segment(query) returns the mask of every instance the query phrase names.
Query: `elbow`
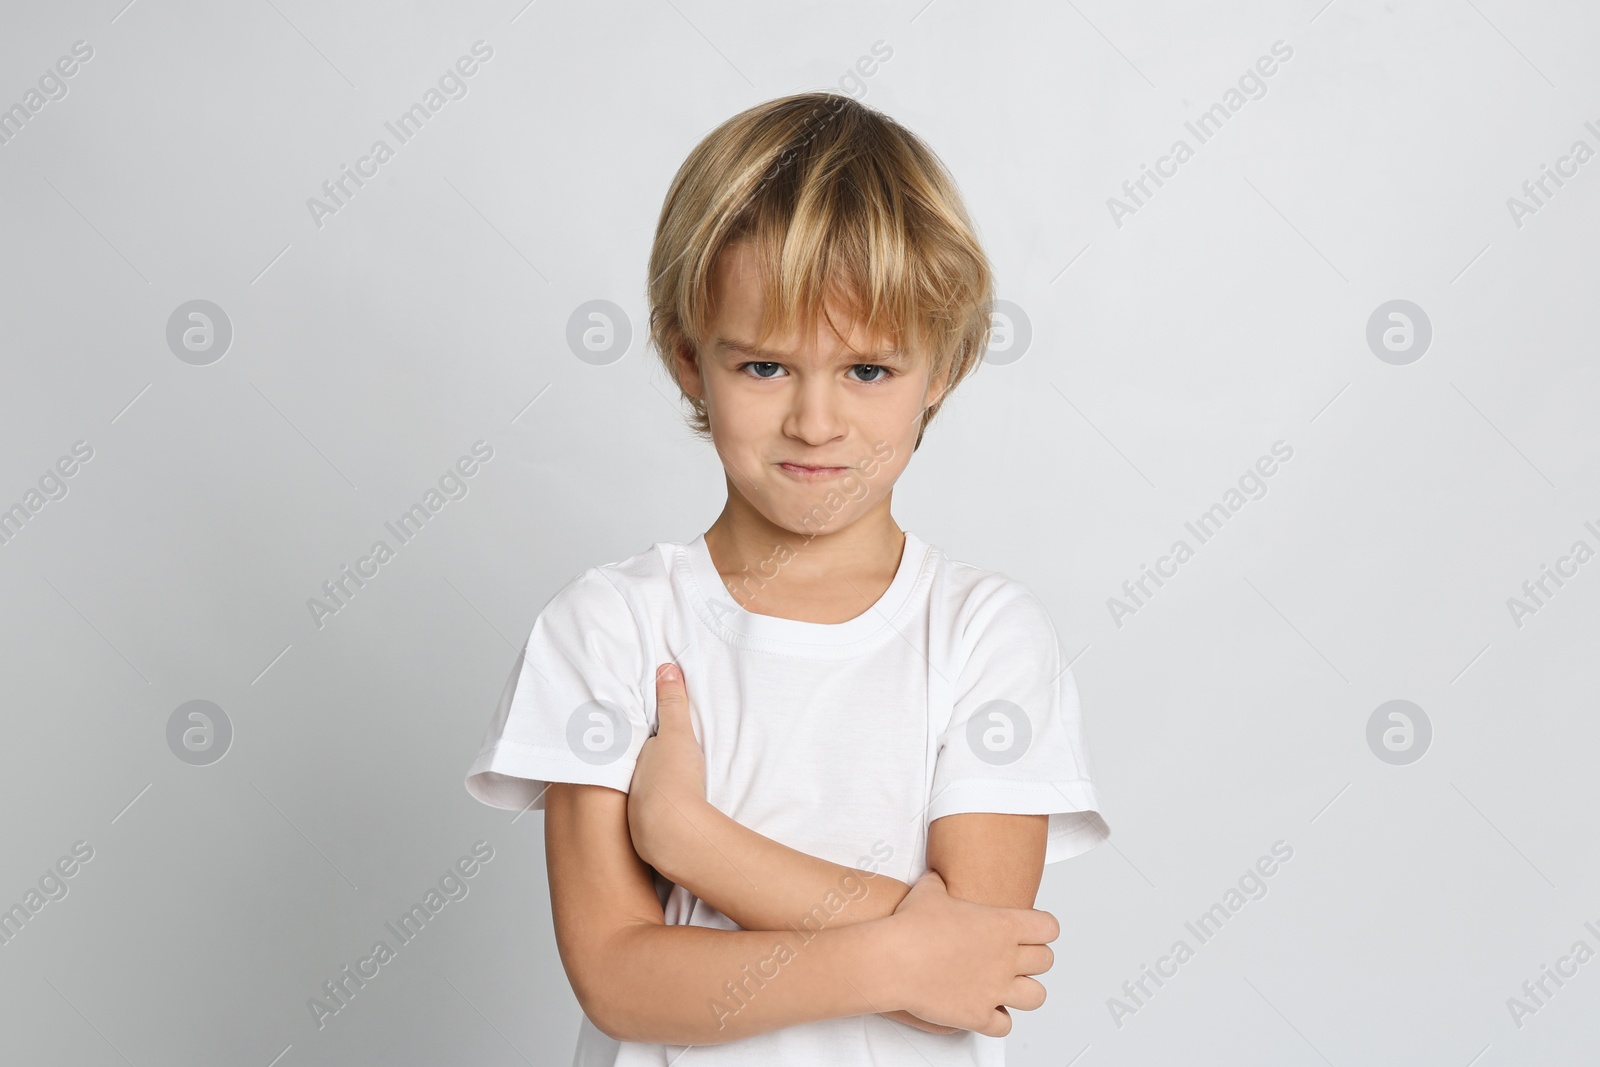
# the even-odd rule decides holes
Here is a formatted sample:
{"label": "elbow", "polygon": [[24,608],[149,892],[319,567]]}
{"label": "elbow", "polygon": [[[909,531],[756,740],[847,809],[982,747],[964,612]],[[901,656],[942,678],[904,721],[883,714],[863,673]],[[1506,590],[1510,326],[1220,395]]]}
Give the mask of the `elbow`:
{"label": "elbow", "polygon": [[614,1041],[637,1041],[645,1039],[634,1030],[625,1008],[626,993],[619,988],[612,965],[625,966],[625,962],[607,951],[588,961],[582,967],[569,969],[568,977],[575,996],[583,1013],[593,1027]]}
{"label": "elbow", "polygon": [[589,938],[580,945],[570,944],[558,935],[558,947],[568,982],[584,1016],[594,1028],[613,1040],[636,1040],[622,1032],[617,1010],[619,998],[617,967],[626,967],[626,959],[622,957],[623,930],[619,930],[604,940]]}
{"label": "elbow", "polygon": [[714,1024],[697,1024],[689,1018],[663,1018],[659,1006],[652,1007],[647,997],[630,998],[623,994],[610,997],[602,996],[579,999],[585,1015],[595,1029],[616,1042],[651,1043],[690,1046],[716,1045],[735,1040],[736,1035]]}
{"label": "elbow", "polygon": [[647,1004],[629,1003],[627,995],[618,996],[589,996],[580,998],[580,1005],[592,1025],[610,1039],[620,1042],[686,1045],[704,1045],[719,1044],[732,1039],[728,1034],[704,1033],[686,1023],[666,1023],[658,1017],[651,1015]]}
{"label": "elbow", "polygon": [[612,1040],[619,1041],[634,1040],[619,1029],[609,999],[598,994],[589,983],[580,984],[569,975],[576,998],[585,1017],[594,1028]]}
{"label": "elbow", "polygon": [[580,1005],[591,1024],[605,1036],[617,1042],[678,1044],[689,1045],[715,1043],[695,1034],[686,1033],[679,1027],[664,1030],[653,1024],[643,1011],[635,1010],[626,1002],[626,997],[590,995],[579,997]]}
{"label": "elbow", "polygon": [[609,1016],[594,1008],[584,1005],[584,1014],[594,1028],[611,1040],[619,1042],[635,1042],[642,1039],[638,1035],[624,1028],[616,1026]]}
{"label": "elbow", "polygon": [[700,1035],[685,1033],[682,1027],[662,1028],[660,1018],[652,1016],[650,1003],[626,977],[638,971],[635,937],[648,936],[647,928],[661,924],[637,921],[623,926],[595,948],[581,966],[569,969],[568,977],[583,1013],[595,1029],[614,1041],[641,1043],[708,1044]]}
{"label": "elbow", "polygon": [[[604,988],[579,990],[574,989],[584,1014],[593,1027],[610,1039],[620,1042],[650,1042],[666,1040],[663,1036],[649,1032],[638,1012],[629,1010],[626,994],[617,990]],[[595,978],[595,985],[604,986],[604,975]]]}

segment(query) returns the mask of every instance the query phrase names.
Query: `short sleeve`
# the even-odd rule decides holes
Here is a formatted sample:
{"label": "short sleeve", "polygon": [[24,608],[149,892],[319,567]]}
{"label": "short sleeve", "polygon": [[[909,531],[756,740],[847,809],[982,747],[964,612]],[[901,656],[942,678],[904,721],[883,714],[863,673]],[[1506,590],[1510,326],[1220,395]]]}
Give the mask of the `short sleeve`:
{"label": "short sleeve", "polygon": [[1046,864],[1080,855],[1109,837],[1110,829],[1101,814],[1075,684],[1045,604],[1019,583],[1005,579],[974,593],[975,604],[962,628],[965,651],[955,683],[955,700],[949,724],[941,736],[934,770],[929,821],[952,813],[979,812],[1049,815]]}
{"label": "short sleeve", "polygon": [[545,788],[553,782],[603,785],[627,792],[637,756],[649,734],[641,685],[643,649],[636,623],[625,598],[598,568],[591,568],[557,592],[541,610],[503,688],[481,748],[465,776],[466,791],[476,799],[495,808],[543,810]]}

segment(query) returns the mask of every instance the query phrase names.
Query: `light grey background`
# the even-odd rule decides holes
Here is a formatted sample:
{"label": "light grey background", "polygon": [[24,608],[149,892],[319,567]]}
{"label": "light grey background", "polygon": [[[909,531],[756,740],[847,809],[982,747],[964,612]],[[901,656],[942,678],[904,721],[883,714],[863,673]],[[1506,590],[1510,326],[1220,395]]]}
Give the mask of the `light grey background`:
{"label": "light grey background", "polygon": [[[894,54],[852,90],[923,135],[954,171],[1032,343],[1018,360],[983,367],[946,406],[895,494],[898,520],[959,559],[1017,576],[1046,600],[1074,662],[1113,841],[1046,874],[1039,902],[1063,921],[1045,1007],[1016,1015],[1014,1064],[1556,1064],[1594,1048],[1600,962],[1589,961],[1518,1027],[1506,1002],[1600,923],[1594,684],[1600,563],[1591,560],[1518,626],[1506,601],[1600,525],[1594,241],[1600,216],[1600,160],[1590,160],[1519,227],[1506,201],[1600,124],[1600,11],[1578,0],[1178,4],[574,2],[416,4],[109,2],[5,5],[0,106],[10,107],[79,39],[95,54],[0,152],[4,364],[0,506],[14,505],[81,439],[94,455],[0,552],[5,720],[0,904],[9,908],[81,839],[95,855],[0,953],[6,1062],[49,1064],[566,1064],[579,1015],[553,947],[540,818],[485,809],[461,785],[518,646],[546,598],[581,569],[702,532],[722,505],[721,467],[682,427],[675,393],[644,341],[643,268],[663,192],[684,155],[713,125],[757,101],[839,82],[881,40]],[[306,1005],[481,838],[495,858],[321,1030]],[[481,439],[494,455],[427,527],[319,629],[306,604]],[[305,205],[480,38],[494,57],[320,229]],[[1116,624],[1108,604],[1280,439],[1294,457],[1134,615]],[[1294,57],[1120,227],[1107,205],[1281,39]],[[168,718],[196,698],[220,705],[235,731],[225,759],[196,768],[168,749]],[[223,359],[191,366],[167,347],[167,318],[193,298],[224,308],[234,337]],[[608,366],[580,361],[565,343],[574,308],[614,300],[633,321],[633,345]],[[1368,717],[1391,698],[1423,707],[1434,733],[1423,759],[1391,766],[1367,746]],[[1434,336],[1421,360],[1392,366],[1367,347],[1368,316],[1394,298],[1424,308]],[[1208,944],[1185,929],[1281,839],[1294,855]],[[1108,1003],[1182,937],[1195,956],[1118,1026]]]}

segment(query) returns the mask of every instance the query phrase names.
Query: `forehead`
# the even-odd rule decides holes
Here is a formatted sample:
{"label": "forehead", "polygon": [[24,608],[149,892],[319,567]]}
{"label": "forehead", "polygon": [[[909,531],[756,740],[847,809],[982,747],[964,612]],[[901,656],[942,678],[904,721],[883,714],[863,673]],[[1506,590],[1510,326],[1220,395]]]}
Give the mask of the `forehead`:
{"label": "forehead", "polygon": [[766,301],[759,261],[750,242],[737,242],[721,252],[713,272],[713,312],[709,329],[712,346],[720,354],[750,358],[791,358],[815,345],[819,353],[870,353],[884,362],[909,361],[888,339],[868,333],[847,308],[831,304],[826,311],[833,317],[831,326],[826,316],[820,313],[811,329],[772,334],[757,344]]}

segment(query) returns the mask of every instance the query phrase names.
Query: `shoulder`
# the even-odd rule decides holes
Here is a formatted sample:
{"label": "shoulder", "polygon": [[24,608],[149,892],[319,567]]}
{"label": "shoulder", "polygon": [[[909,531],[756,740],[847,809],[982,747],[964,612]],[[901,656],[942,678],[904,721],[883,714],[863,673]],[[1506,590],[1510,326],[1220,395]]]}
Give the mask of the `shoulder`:
{"label": "shoulder", "polygon": [[572,577],[553,594],[541,609],[540,616],[556,620],[623,621],[642,614],[651,598],[660,595],[668,583],[672,543],[657,543],[644,550],[621,560],[589,567]]}
{"label": "shoulder", "polygon": [[608,582],[620,591],[644,588],[665,584],[668,580],[673,559],[684,546],[673,542],[657,542],[644,549],[623,559],[589,568],[584,575],[593,575]]}
{"label": "shoulder", "polygon": [[974,564],[950,559],[941,552],[945,582],[945,595],[947,602],[967,626],[984,626],[1006,616],[1027,616],[1033,621],[1049,621],[1049,611],[1043,600],[1026,584],[1006,573]]}
{"label": "shoulder", "polygon": [[982,646],[1011,646],[1012,651],[1049,647],[1058,639],[1048,606],[1027,584],[1004,572],[951,558],[935,547],[940,556],[940,587],[938,595],[959,647],[967,654]]}

